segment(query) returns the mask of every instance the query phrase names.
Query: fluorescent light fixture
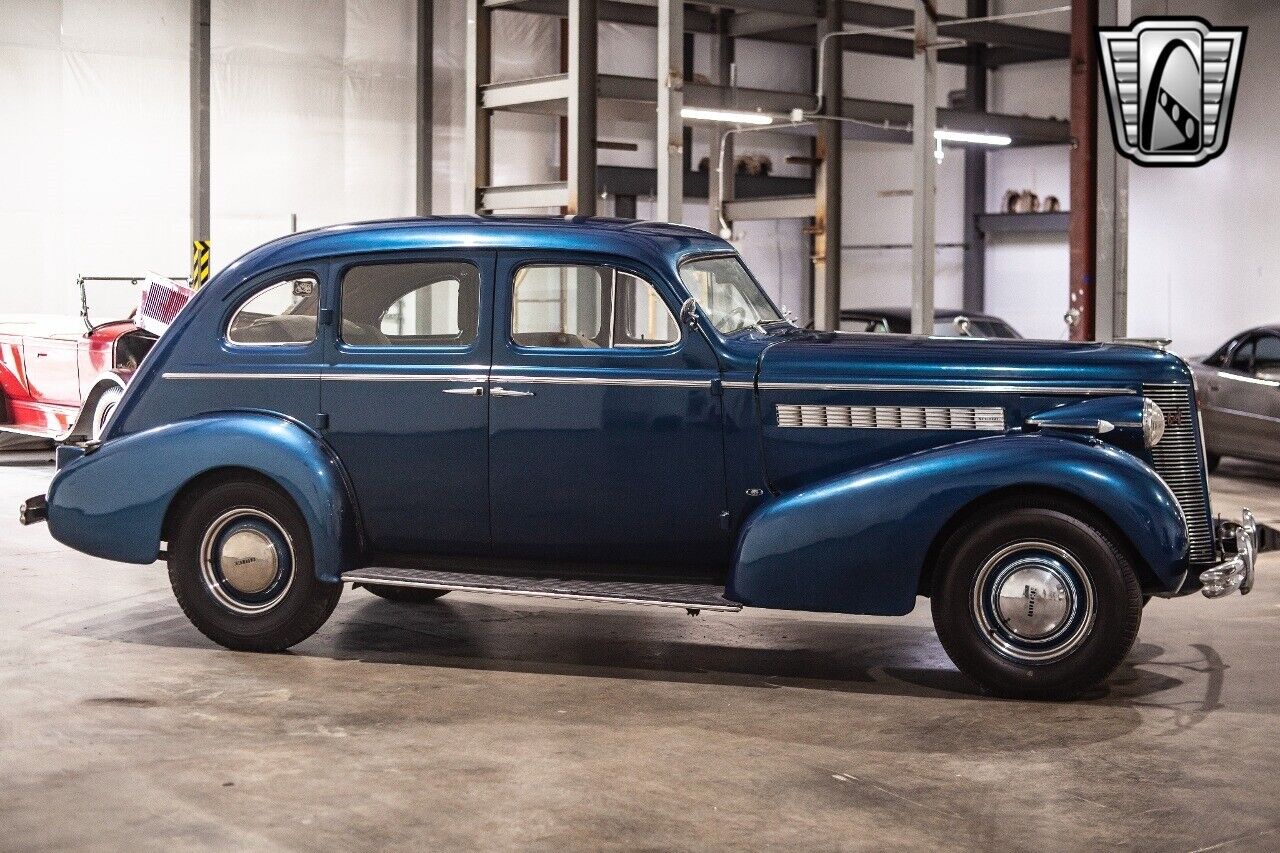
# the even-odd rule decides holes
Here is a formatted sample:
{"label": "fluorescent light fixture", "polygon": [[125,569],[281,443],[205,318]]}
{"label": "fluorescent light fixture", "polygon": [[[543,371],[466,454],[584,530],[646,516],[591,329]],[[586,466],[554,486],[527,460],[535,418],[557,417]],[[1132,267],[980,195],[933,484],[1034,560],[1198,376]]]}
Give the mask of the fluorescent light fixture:
{"label": "fluorescent light fixture", "polygon": [[938,129],[933,133],[938,141],[979,144],[995,146],[1009,146],[1013,140],[1009,137],[1001,135],[982,133],[954,131]]}
{"label": "fluorescent light fixture", "polygon": [[751,125],[770,125],[774,121],[772,117],[761,113],[745,112],[715,109],[709,109],[685,107],[681,109],[681,117],[687,119]]}

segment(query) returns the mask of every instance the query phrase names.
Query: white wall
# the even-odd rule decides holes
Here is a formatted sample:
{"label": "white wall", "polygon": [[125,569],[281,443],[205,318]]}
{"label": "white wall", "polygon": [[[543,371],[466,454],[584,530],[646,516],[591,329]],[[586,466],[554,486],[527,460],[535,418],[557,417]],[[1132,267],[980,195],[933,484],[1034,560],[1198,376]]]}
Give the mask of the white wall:
{"label": "white wall", "polygon": [[[1280,321],[1280,289],[1277,285],[1277,249],[1280,245],[1280,219],[1274,205],[1280,194],[1280,173],[1275,152],[1280,68],[1280,9],[1276,4],[1251,0],[1222,0],[1218,2],[1169,2],[1169,14],[1198,14],[1216,25],[1247,25],[1249,29],[1228,147],[1224,155],[1195,169],[1130,168],[1130,334],[1171,337],[1177,350],[1185,354],[1207,353],[1235,333],[1253,325]],[[1135,13],[1164,13],[1165,2],[1135,2]]]}

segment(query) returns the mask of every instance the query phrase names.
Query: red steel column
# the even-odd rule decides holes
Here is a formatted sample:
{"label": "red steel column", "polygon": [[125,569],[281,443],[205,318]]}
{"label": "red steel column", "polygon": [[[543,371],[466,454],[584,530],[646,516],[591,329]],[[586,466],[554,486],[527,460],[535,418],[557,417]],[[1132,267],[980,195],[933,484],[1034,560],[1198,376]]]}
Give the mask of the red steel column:
{"label": "red steel column", "polygon": [[1096,175],[1097,131],[1097,53],[1096,48],[1097,0],[1073,0],[1071,16],[1071,117],[1072,149],[1070,155],[1070,217],[1069,240],[1070,260],[1069,307],[1077,318],[1070,331],[1071,340],[1092,340],[1095,336],[1097,184]]}

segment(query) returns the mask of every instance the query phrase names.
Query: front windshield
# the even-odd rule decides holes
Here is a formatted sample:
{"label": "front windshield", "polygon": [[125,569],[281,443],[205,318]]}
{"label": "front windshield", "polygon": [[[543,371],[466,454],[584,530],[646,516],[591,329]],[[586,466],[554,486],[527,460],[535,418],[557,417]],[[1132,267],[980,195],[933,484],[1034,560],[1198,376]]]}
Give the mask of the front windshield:
{"label": "front windshield", "polygon": [[721,334],[730,334],[761,323],[778,322],[783,318],[737,256],[727,255],[689,260],[680,266],[680,276],[689,293],[700,305],[710,321]]}

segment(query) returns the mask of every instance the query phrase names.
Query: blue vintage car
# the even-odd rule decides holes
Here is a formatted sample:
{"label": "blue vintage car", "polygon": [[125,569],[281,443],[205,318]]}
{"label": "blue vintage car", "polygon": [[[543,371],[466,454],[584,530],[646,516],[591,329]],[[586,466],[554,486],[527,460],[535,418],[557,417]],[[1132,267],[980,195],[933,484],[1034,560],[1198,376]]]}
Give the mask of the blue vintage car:
{"label": "blue vintage car", "polygon": [[54,538],[91,555],[143,565],[164,558],[178,602],[199,630],[229,648],[276,652],[304,640],[331,615],[346,582],[397,600],[426,601],[456,589],[720,611],[751,607],[860,614],[905,615],[927,595],[941,641],[958,667],[994,693],[1068,697],[1103,680],[1129,652],[1148,598],[1249,591],[1257,545],[1252,519],[1214,524],[1191,374],[1179,357],[1137,346],[807,332],[786,321],[727,242],[693,228],[605,219],[440,217],[332,227],[279,239],[241,257],[205,286],[145,359],[99,441],[60,448],[49,492],[23,504],[25,521],[47,519]]}

